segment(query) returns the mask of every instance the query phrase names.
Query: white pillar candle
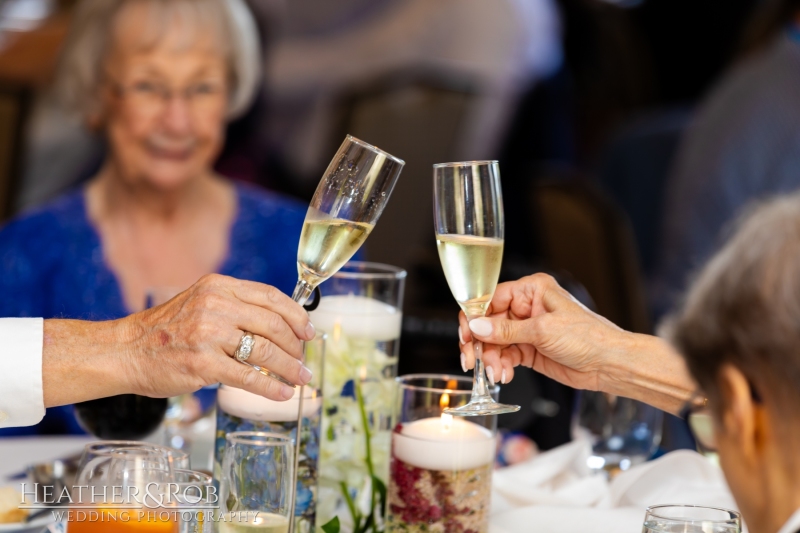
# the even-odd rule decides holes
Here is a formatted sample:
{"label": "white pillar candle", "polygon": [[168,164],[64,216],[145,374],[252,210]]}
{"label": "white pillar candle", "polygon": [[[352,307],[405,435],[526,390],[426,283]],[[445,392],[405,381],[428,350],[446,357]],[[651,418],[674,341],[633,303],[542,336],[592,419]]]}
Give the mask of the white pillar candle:
{"label": "white pillar candle", "polygon": [[395,307],[372,298],[350,294],[344,295],[325,296],[321,300],[318,308],[308,314],[316,329],[336,336],[338,331],[347,336],[370,339],[381,342],[391,341],[399,338],[401,332],[402,312]]}
{"label": "white pillar candle", "polygon": [[428,418],[402,424],[402,431],[392,433],[393,443],[392,453],[394,457],[412,466],[429,470],[451,471],[472,469],[484,466],[494,462],[496,443],[492,432],[482,426],[444,413],[441,417]]}
{"label": "white pillar candle", "polygon": [[[301,387],[296,387],[292,398],[283,402],[274,401],[241,389],[225,386],[221,386],[218,391],[218,398],[219,408],[230,415],[250,420],[269,422],[291,422],[297,420]],[[321,409],[322,401],[321,395],[315,389],[306,387],[303,405],[303,417],[310,417]]]}

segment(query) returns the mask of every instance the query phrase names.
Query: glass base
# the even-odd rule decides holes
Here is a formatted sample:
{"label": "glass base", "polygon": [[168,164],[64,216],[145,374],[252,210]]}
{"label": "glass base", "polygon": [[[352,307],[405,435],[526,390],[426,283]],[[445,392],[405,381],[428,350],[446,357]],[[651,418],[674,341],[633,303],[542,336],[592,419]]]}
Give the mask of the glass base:
{"label": "glass base", "polygon": [[512,413],[519,411],[522,407],[515,405],[510,405],[498,403],[490,398],[473,398],[468,404],[455,408],[447,408],[443,412],[455,416],[485,416]]}

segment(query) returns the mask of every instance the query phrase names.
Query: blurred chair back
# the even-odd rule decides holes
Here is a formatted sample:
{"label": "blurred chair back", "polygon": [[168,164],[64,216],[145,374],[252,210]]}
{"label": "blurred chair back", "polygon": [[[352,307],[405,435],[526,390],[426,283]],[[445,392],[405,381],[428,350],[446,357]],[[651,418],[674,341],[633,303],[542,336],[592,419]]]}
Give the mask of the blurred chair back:
{"label": "blurred chair back", "polygon": [[19,186],[24,140],[24,126],[28,113],[30,101],[29,91],[21,88],[0,84],[0,223],[11,216],[14,198]]}
{"label": "blurred chair back", "polygon": [[677,108],[661,111],[635,120],[618,133],[606,149],[598,177],[602,186],[630,218],[645,279],[653,275],[660,251],[664,193],[681,137],[691,118],[690,109]]}
{"label": "blurred chair back", "polygon": [[425,247],[434,247],[433,216],[432,164],[453,161],[461,132],[461,127],[476,95],[469,81],[427,72],[413,72],[389,75],[353,91],[344,101],[343,131],[377,146],[406,161],[406,165],[378,225],[364,245],[368,259],[405,268],[410,273],[407,289],[409,304],[415,300],[414,293],[419,284],[415,280],[414,267],[425,254]]}
{"label": "blurred chair back", "polygon": [[599,313],[626,330],[645,333],[651,330],[634,239],[627,217],[610,199],[586,181],[578,179],[539,182],[532,187],[530,199],[532,223],[539,236],[546,265],[552,269],[565,271],[586,288]]}

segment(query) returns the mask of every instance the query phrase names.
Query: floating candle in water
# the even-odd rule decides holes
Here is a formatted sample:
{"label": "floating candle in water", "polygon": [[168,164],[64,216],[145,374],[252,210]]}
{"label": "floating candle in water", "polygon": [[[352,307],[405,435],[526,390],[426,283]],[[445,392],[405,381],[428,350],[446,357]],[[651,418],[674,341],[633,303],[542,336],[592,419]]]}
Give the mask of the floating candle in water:
{"label": "floating candle in water", "polygon": [[[274,401],[244,390],[222,385],[218,391],[218,402],[221,409],[230,415],[246,419],[269,422],[288,422],[297,420],[301,387],[297,387],[292,398],[283,402]],[[303,416],[309,417],[321,410],[322,398],[318,391],[310,387],[304,387]]]}
{"label": "floating candle in water", "polygon": [[352,295],[340,295],[326,296],[321,299],[318,308],[309,314],[312,322],[318,330],[336,336],[339,328],[343,334],[353,337],[365,338],[384,342],[396,339],[400,336],[402,319],[402,312],[395,307],[372,298]]}
{"label": "floating candle in water", "polygon": [[407,464],[423,469],[452,471],[473,469],[493,463],[496,445],[494,436],[488,429],[458,417],[443,414],[439,417],[427,418],[402,424],[401,428],[393,433],[393,456]]}

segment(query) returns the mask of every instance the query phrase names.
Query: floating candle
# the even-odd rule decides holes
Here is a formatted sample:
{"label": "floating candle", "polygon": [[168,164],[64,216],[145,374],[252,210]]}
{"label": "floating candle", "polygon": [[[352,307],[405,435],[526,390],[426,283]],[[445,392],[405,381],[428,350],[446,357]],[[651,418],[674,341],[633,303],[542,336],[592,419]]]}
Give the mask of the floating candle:
{"label": "floating candle", "polygon": [[331,335],[337,335],[337,328],[341,328],[341,333],[352,337],[365,338],[384,342],[394,340],[400,336],[402,319],[402,312],[395,307],[372,298],[352,295],[340,295],[326,296],[322,298],[318,307],[309,314],[312,322],[318,331],[323,331]]}
{"label": "floating candle", "polygon": [[393,432],[393,456],[407,464],[420,468],[430,470],[456,471],[473,469],[493,463],[496,449],[495,439],[490,430],[476,424],[450,415],[444,414],[439,417],[427,418],[403,424],[401,430]]}
{"label": "floating candle", "polygon": [[[218,402],[221,409],[230,415],[246,419],[268,422],[288,422],[297,420],[301,387],[297,387],[292,398],[283,402],[274,401],[244,390],[222,385],[218,391]],[[321,410],[322,398],[318,391],[310,387],[304,387],[303,417],[309,417]]]}

